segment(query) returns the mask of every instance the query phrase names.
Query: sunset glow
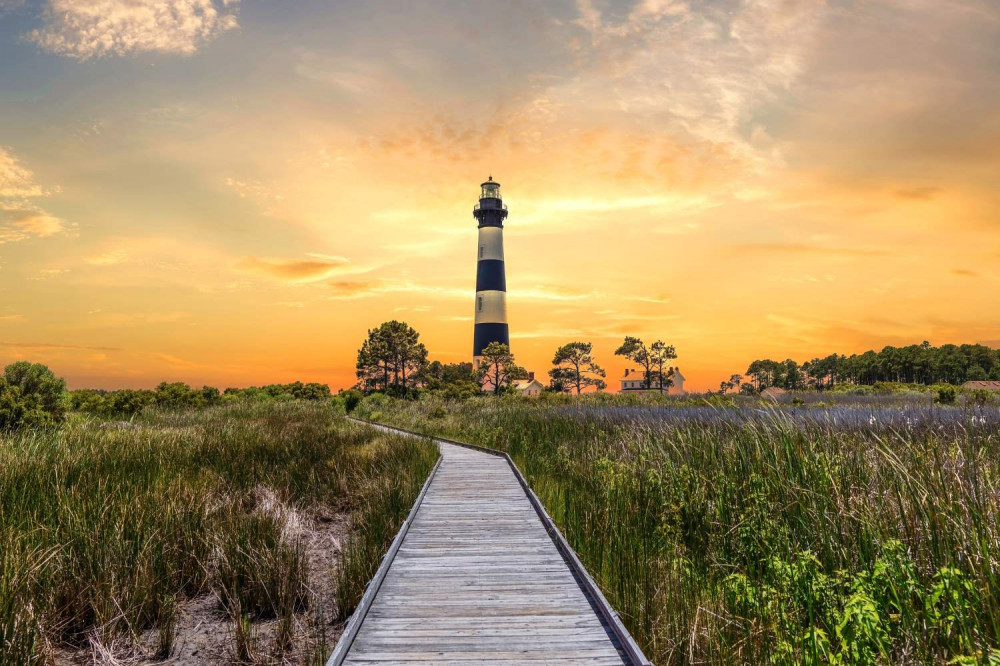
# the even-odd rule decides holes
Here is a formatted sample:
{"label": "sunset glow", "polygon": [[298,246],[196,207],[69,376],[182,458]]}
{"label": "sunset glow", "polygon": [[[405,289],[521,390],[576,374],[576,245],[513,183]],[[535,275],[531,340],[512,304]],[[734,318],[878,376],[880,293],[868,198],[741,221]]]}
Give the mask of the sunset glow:
{"label": "sunset glow", "polygon": [[0,362],[24,359],[46,363],[72,387],[149,387],[164,379],[227,387],[299,380],[353,385],[355,353],[369,327],[401,318],[420,332],[433,360],[471,361],[477,232],[471,211],[488,174],[504,185],[506,279],[511,348],[522,365],[544,375],[557,345],[590,340],[614,387],[625,364],[612,353],[625,334],[675,344],[689,390],[710,389],[760,356],[797,358],[928,341],[1000,345],[1000,7],[986,0],[887,0],[869,3],[772,0],[732,2],[312,2],[136,0],[0,0]]}

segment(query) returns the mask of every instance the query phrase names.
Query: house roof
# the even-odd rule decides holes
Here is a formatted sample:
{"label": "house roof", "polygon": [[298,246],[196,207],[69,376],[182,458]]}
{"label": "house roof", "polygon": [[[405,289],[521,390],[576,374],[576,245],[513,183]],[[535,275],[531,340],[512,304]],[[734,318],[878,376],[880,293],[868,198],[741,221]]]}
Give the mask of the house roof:
{"label": "house roof", "polygon": [[[625,373],[621,378],[623,380],[633,380],[637,379],[642,380],[644,377],[644,370],[642,369],[626,368]],[[667,375],[671,377],[671,378],[676,377],[682,380],[686,379],[677,367],[671,367],[669,370],[673,373]]]}
{"label": "house roof", "polygon": [[992,380],[971,380],[964,383],[962,387],[966,389],[977,389],[1000,390],[1000,381]]}
{"label": "house roof", "polygon": [[518,389],[524,389],[529,387],[533,384],[538,384],[539,386],[543,386],[539,380],[535,379],[517,379],[512,382],[514,387]]}
{"label": "house roof", "polygon": [[784,394],[788,392],[780,387],[772,386],[761,391],[760,395],[766,397],[772,397]]}

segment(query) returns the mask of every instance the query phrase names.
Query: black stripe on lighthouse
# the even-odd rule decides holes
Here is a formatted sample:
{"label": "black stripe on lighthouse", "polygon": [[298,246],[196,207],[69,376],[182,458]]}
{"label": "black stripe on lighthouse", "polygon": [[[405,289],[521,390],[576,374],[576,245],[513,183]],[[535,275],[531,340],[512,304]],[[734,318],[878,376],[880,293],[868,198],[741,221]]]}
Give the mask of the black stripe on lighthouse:
{"label": "black stripe on lighthouse", "polygon": [[499,342],[509,346],[509,328],[507,323],[476,323],[474,333],[474,356],[482,356],[482,350],[492,342]]}
{"label": "black stripe on lighthouse", "polygon": [[506,287],[504,261],[500,260],[483,259],[478,262],[477,270],[476,291],[502,291],[506,292]]}

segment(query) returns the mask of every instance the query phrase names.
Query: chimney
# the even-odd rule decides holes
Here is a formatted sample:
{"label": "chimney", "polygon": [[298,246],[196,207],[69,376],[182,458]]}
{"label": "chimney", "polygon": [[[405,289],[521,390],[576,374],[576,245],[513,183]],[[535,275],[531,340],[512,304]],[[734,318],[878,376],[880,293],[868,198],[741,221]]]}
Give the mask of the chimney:
{"label": "chimney", "polygon": [[528,379],[529,381],[533,381],[535,378],[535,374],[533,371],[529,371],[531,372],[528,372]]}
{"label": "chimney", "polygon": [[628,377],[629,375],[630,369],[628,368],[626,368],[624,377]]}

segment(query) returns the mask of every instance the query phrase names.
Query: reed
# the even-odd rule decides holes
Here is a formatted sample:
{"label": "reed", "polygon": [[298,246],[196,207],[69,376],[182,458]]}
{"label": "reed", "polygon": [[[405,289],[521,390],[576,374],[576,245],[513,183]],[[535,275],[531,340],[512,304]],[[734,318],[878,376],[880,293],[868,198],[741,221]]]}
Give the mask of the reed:
{"label": "reed", "polygon": [[[335,572],[309,572],[305,564],[299,514],[319,505],[356,516],[365,524],[383,521],[383,530],[373,533],[354,528],[346,549],[376,551],[388,547],[400,505],[413,501],[437,456],[429,444],[386,435],[346,422],[330,402],[235,402],[211,408],[147,412],[125,423],[74,416],[62,429],[0,436],[0,637],[5,665],[43,663],[51,654],[46,646],[85,647],[96,636],[112,643],[135,642],[145,630],[158,630],[151,652],[162,658],[172,650],[178,602],[213,592],[233,619],[233,656],[242,661],[288,650],[293,617],[307,613],[318,618],[351,612],[351,608],[319,610],[309,592],[309,575],[335,576]],[[253,623],[270,617],[279,620],[275,646],[258,646]],[[308,622],[324,634],[309,650],[318,655],[326,649],[325,621]]]}
{"label": "reed", "polygon": [[365,399],[356,413],[406,428],[458,438],[509,452],[602,589],[654,663],[997,663],[1000,653],[1000,407],[985,405],[941,406],[926,397],[839,396],[835,403],[773,406],[754,400],[639,399],[604,395],[574,399],[473,399],[462,402]]}

